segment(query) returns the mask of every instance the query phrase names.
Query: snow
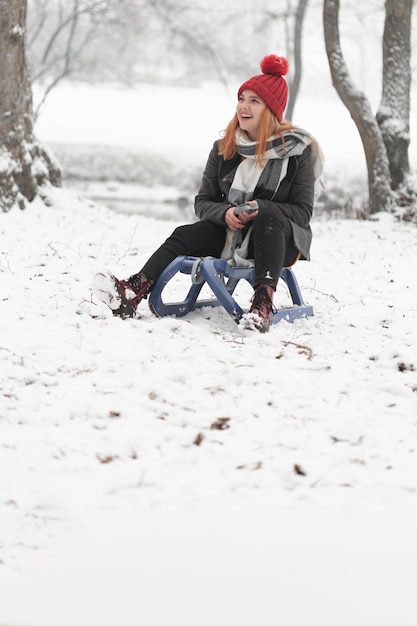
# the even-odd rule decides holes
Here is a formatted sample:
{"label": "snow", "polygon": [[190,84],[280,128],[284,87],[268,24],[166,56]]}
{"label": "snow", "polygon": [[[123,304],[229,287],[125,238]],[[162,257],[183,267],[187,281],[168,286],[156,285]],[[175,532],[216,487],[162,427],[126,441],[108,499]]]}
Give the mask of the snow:
{"label": "snow", "polygon": [[[416,273],[417,242],[413,226],[397,222],[392,215],[379,214],[371,221],[313,219],[312,263],[299,262],[294,269],[306,301],[314,306],[315,317],[276,325],[265,336],[236,325],[223,309],[201,309],[183,318],[155,318],[143,302],[138,320],[118,320],[91,295],[91,278],[97,270],[107,268],[123,278],[136,270],[179,222],[132,214],[122,214],[87,202],[69,190],[51,189],[52,207],[35,200],[25,211],[13,210],[0,216],[2,247],[0,255],[0,469],[0,625],[5,626],[160,626],[212,626],[300,626],[311,625],[416,626],[415,586],[417,564],[416,343],[417,336]],[[184,282],[171,285],[173,299],[183,294]],[[276,304],[287,302],[283,285],[277,291]]]}
{"label": "snow", "polygon": [[[79,142],[123,146],[147,152],[160,150],[164,157],[174,159],[179,155],[187,163],[204,165],[209,149],[233,116],[239,84],[227,90],[217,83],[207,82],[197,88],[171,87],[168,94],[165,85],[142,85],[134,89],[66,83],[50,94],[37,124],[37,132],[47,142],[70,143]],[[294,122],[319,137],[326,158],[334,170],[356,175],[363,172],[365,162],[359,134],[347,110],[336,96],[334,89],[330,87],[325,93],[301,95]],[[82,135],[79,129],[79,120],[84,120]],[[338,143],[334,138],[335,127],[338,133]]]}
{"label": "snow", "polygon": [[[89,206],[68,191],[54,190],[54,207],[35,204],[22,213],[16,210],[2,216],[0,364],[2,369],[1,418],[1,623],[42,625],[141,624],[201,624],[305,624],[313,613],[321,624],[415,624],[414,576],[417,551],[415,537],[417,472],[415,351],[417,328],[415,261],[417,248],[414,228],[381,214],[374,221],[315,221],[313,261],[295,267],[305,299],[316,307],[313,318],[275,325],[267,336],[239,328],[223,310],[201,309],[181,319],[154,317],[143,302],[140,320],[116,320],[90,294],[91,277],[98,268],[107,267],[123,277],[136,269],[177,223],[114,213],[103,207]],[[276,300],[284,302],[286,295],[281,287]]]}
{"label": "snow", "polygon": [[[138,88],[127,88],[102,85],[98,86],[65,83],[49,95],[37,123],[37,132],[45,142],[98,144],[109,146],[121,146],[145,152],[160,151],[165,158],[176,159],[180,156],[185,163],[204,166],[209,149],[233,115],[238,84],[226,91],[223,86],[212,82],[204,82],[199,88],[171,87],[168,91],[165,85],[142,85]],[[294,123],[308,130],[319,139],[332,173],[339,173],[345,178],[359,175],[366,181],[366,165],[364,153],[358,130],[349,113],[330,84],[325,88],[321,85],[317,91],[308,87],[315,82],[307,79],[305,91],[301,90],[295,112]],[[412,167],[417,167],[417,155],[411,133],[410,162]],[[415,108],[411,108],[410,123],[412,130],[416,124]],[[79,120],[83,120],[81,134]],[[337,128],[337,142],[334,136]]]}

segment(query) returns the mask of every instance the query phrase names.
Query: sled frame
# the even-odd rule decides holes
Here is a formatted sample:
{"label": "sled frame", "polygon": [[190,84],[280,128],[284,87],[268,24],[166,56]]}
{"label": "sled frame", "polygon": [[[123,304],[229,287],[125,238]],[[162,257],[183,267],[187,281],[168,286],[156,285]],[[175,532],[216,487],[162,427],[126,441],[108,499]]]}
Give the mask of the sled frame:
{"label": "sled frame", "polygon": [[[233,294],[240,280],[246,280],[253,288],[255,275],[254,268],[236,267],[229,265],[226,260],[212,257],[177,256],[167,267],[156,282],[148,298],[149,309],[158,317],[170,316],[181,317],[198,308],[222,306],[237,324],[245,312],[234,298]],[[272,317],[273,325],[284,319],[290,322],[300,318],[314,316],[313,306],[305,304],[295,275],[291,267],[284,267],[281,272],[280,278],[286,285],[292,301],[292,306],[274,309]],[[184,300],[177,302],[164,302],[162,295],[164,290],[170,280],[179,272],[191,275],[191,285]],[[207,284],[213,293],[213,297],[205,298],[198,298],[204,284]]]}

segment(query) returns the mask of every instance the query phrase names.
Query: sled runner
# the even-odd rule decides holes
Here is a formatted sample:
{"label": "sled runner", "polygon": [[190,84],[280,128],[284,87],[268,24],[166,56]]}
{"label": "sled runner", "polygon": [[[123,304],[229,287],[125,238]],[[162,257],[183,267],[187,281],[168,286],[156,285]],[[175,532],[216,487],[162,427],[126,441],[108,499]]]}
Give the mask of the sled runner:
{"label": "sled runner", "polygon": [[[163,272],[153,287],[148,299],[149,308],[157,317],[170,316],[181,317],[197,308],[222,306],[238,324],[245,312],[233,296],[235,290],[240,280],[245,280],[254,287],[254,268],[238,267],[230,266],[226,260],[210,257],[203,258],[184,256],[178,256]],[[274,309],[272,324],[284,319],[291,323],[296,319],[315,315],[312,306],[305,304],[295,275],[290,267],[284,267],[281,273],[281,279],[286,284],[292,301],[292,305],[284,308]],[[179,302],[164,302],[162,295],[164,290],[170,280],[179,272],[191,275],[191,286],[184,300]],[[199,298],[200,292],[206,283],[211,290],[214,297]]]}

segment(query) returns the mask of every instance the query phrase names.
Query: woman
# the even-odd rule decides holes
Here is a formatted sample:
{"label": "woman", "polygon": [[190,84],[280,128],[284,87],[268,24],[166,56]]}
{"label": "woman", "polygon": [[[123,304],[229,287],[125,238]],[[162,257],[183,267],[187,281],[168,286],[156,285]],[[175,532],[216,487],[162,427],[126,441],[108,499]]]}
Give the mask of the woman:
{"label": "woman", "polygon": [[288,99],[288,87],[284,77],[288,71],[288,60],[271,54],[261,61],[262,74],[250,78],[239,87],[236,113],[227,127],[221,140],[216,141],[209,155],[198,194],[195,199],[195,212],[200,221],[179,227],[149,259],[140,271],[126,280],[120,280],[110,274],[96,274],[93,283],[93,292],[112,309],[114,316],[134,317],[139,303],[151,292],[154,283],[170,262],[180,255],[222,257],[235,264],[252,264],[255,268],[255,285],[250,311],[243,317],[262,332],[268,331],[271,321],[274,294],[282,267],[293,263],[299,258],[308,260],[312,235],[309,224],[313,211],[315,183],[322,171],[319,146],[309,134],[295,127],[283,118]]}

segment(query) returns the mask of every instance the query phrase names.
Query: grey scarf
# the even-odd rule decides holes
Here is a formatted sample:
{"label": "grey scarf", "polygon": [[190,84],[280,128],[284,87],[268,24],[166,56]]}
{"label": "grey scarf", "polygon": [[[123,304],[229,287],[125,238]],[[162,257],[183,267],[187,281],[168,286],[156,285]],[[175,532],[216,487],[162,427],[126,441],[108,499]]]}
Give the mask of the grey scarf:
{"label": "grey scarf", "polygon": [[[259,167],[255,161],[256,142],[250,141],[246,133],[237,130],[236,137],[236,143],[237,153],[244,157],[237,169],[228,196],[228,202],[237,205],[253,199],[256,187],[260,187],[265,191],[270,192],[270,197],[273,198],[287,172],[289,157],[301,155],[307,146],[311,145],[317,184],[323,189],[324,185],[321,176],[323,169],[323,157],[321,149],[317,142],[307,131],[297,128],[291,131],[283,131],[284,143],[280,136],[271,137],[267,142],[265,156],[266,163],[264,167]],[[225,246],[221,256],[234,265],[253,266],[253,261],[246,258],[248,245],[252,227],[250,227],[242,243],[242,232],[227,230]]]}

